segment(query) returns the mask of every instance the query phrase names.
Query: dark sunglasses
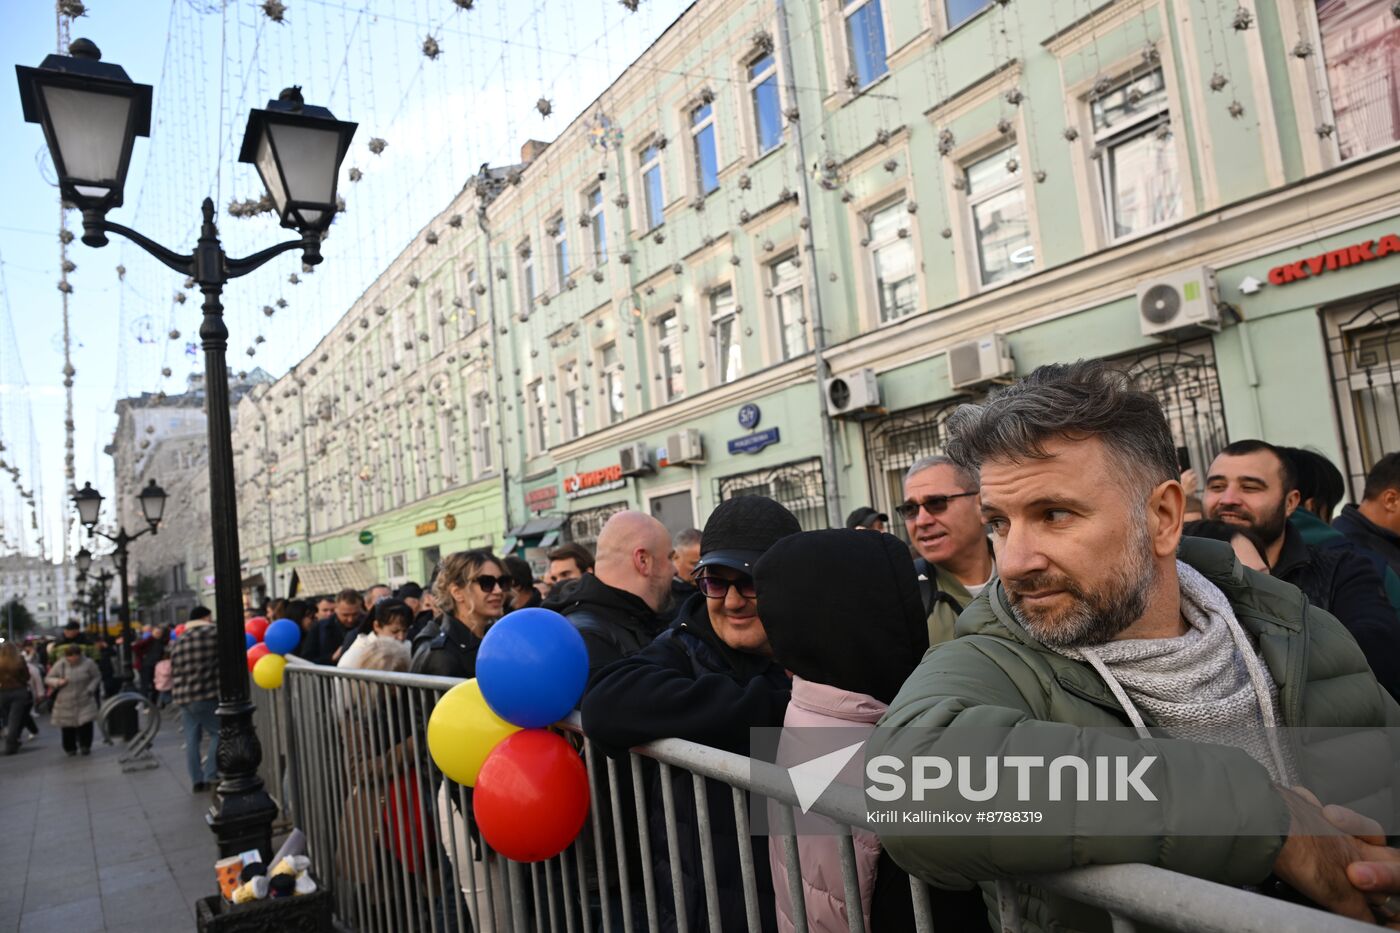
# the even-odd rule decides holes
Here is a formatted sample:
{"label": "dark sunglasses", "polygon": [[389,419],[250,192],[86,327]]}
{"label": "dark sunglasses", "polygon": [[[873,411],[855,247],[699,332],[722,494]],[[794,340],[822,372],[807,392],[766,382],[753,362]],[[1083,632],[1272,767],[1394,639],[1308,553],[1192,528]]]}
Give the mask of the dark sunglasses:
{"label": "dark sunglasses", "polygon": [[498,577],[491,575],[478,575],[470,581],[476,584],[486,593],[490,593],[499,585],[503,591],[515,588],[515,580],[510,576],[506,575]]}
{"label": "dark sunglasses", "polygon": [[730,587],[734,587],[741,597],[752,599],[756,597],[756,589],[754,579],[747,577],[737,580],[733,580],[717,576],[700,576],[696,582],[702,594],[709,598],[724,599]]}
{"label": "dark sunglasses", "polygon": [[978,495],[976,491],[947,495],[940,495],[925,497],[917,502],[907,501],[895,507],[896,513],[903,519],[907,521],[916,518],[921,508],[931,516],[937,515],[946,511],[951,500],[966,497]]}

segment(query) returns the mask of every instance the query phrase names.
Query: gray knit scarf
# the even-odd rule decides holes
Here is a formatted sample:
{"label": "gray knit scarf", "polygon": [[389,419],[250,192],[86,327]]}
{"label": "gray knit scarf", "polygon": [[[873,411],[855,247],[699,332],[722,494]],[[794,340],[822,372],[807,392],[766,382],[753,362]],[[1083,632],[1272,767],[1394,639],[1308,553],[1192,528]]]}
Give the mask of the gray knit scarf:
{"label": "gray knit scarf", "polygon": [[1142,738],[1150,735],[1139,709],[1146,710],[1158,726],[1174,737],[1241,747],[1268,769],[1273,779],[1287,784],[1292,771],[1274,733],[1279,720],[1277,687],[1223,593],[1189,565],[1177,561],[1182,613],[1191,630],[1178,637],[1158,639],[1126,639],[1077,648],[1051,648],[1064,656],[1091,664],[1112,691]]}

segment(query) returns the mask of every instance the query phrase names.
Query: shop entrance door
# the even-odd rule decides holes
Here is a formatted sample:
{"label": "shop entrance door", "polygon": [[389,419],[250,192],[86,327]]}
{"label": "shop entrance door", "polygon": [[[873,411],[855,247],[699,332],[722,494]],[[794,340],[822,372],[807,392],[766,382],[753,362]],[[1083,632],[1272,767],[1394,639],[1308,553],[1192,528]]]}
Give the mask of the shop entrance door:
{"label": "shop entrance door", "polygon": [[688,490],[651,498],[649,506],[651,514],[665,526],[669,534],[673,537],[683,530],[695,527],[695,519],[692,496]]}

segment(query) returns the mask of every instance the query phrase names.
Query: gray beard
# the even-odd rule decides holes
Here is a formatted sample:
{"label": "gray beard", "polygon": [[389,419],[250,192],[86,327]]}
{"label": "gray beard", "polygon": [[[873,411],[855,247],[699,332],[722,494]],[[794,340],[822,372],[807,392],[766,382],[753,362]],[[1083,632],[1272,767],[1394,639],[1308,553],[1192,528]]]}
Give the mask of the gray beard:
{"label": "gray beard", "polygon": [[1049,647],[1066,648],[1102,644],[1113,639],[1145,614],[1156,577],[1156,568],[1150,556],[1150,546],[1145,525],[1139,525],[1140,533],[1127,549],[1123,561],[1111,579],[1096,591],[1086,591],[1069,579],[1052,575],[1026,578],[1014,582],[1018,589],[1034,592],[1048,583],[1065,590],[1074,600],[1067,610],[1051,614],[1027,611],[1014,588],[1005,587],[1012,616],[1038,641]]}

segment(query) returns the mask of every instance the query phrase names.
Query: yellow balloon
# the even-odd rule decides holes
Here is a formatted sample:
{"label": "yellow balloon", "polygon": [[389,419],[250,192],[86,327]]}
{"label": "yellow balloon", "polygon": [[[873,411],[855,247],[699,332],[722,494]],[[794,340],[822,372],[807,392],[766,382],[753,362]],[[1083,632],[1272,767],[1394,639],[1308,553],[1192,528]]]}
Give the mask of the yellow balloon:
{"label": "yellow balloon", "polygon": [[274,654],[266,654],[255,663],[253,671],[253,680],[260,687],[270,690],[282,687],[286,662],[284,657]]}
{"label": "yellow balloon", "polygon": [[431,714],[427,731],[428,746],[434,762],[447,777],[461,785],[474,786],[479,772],[488,755],[502,740],[521,729],[496,715],[486,702],[474,677],[454,687],[441,697]]}

